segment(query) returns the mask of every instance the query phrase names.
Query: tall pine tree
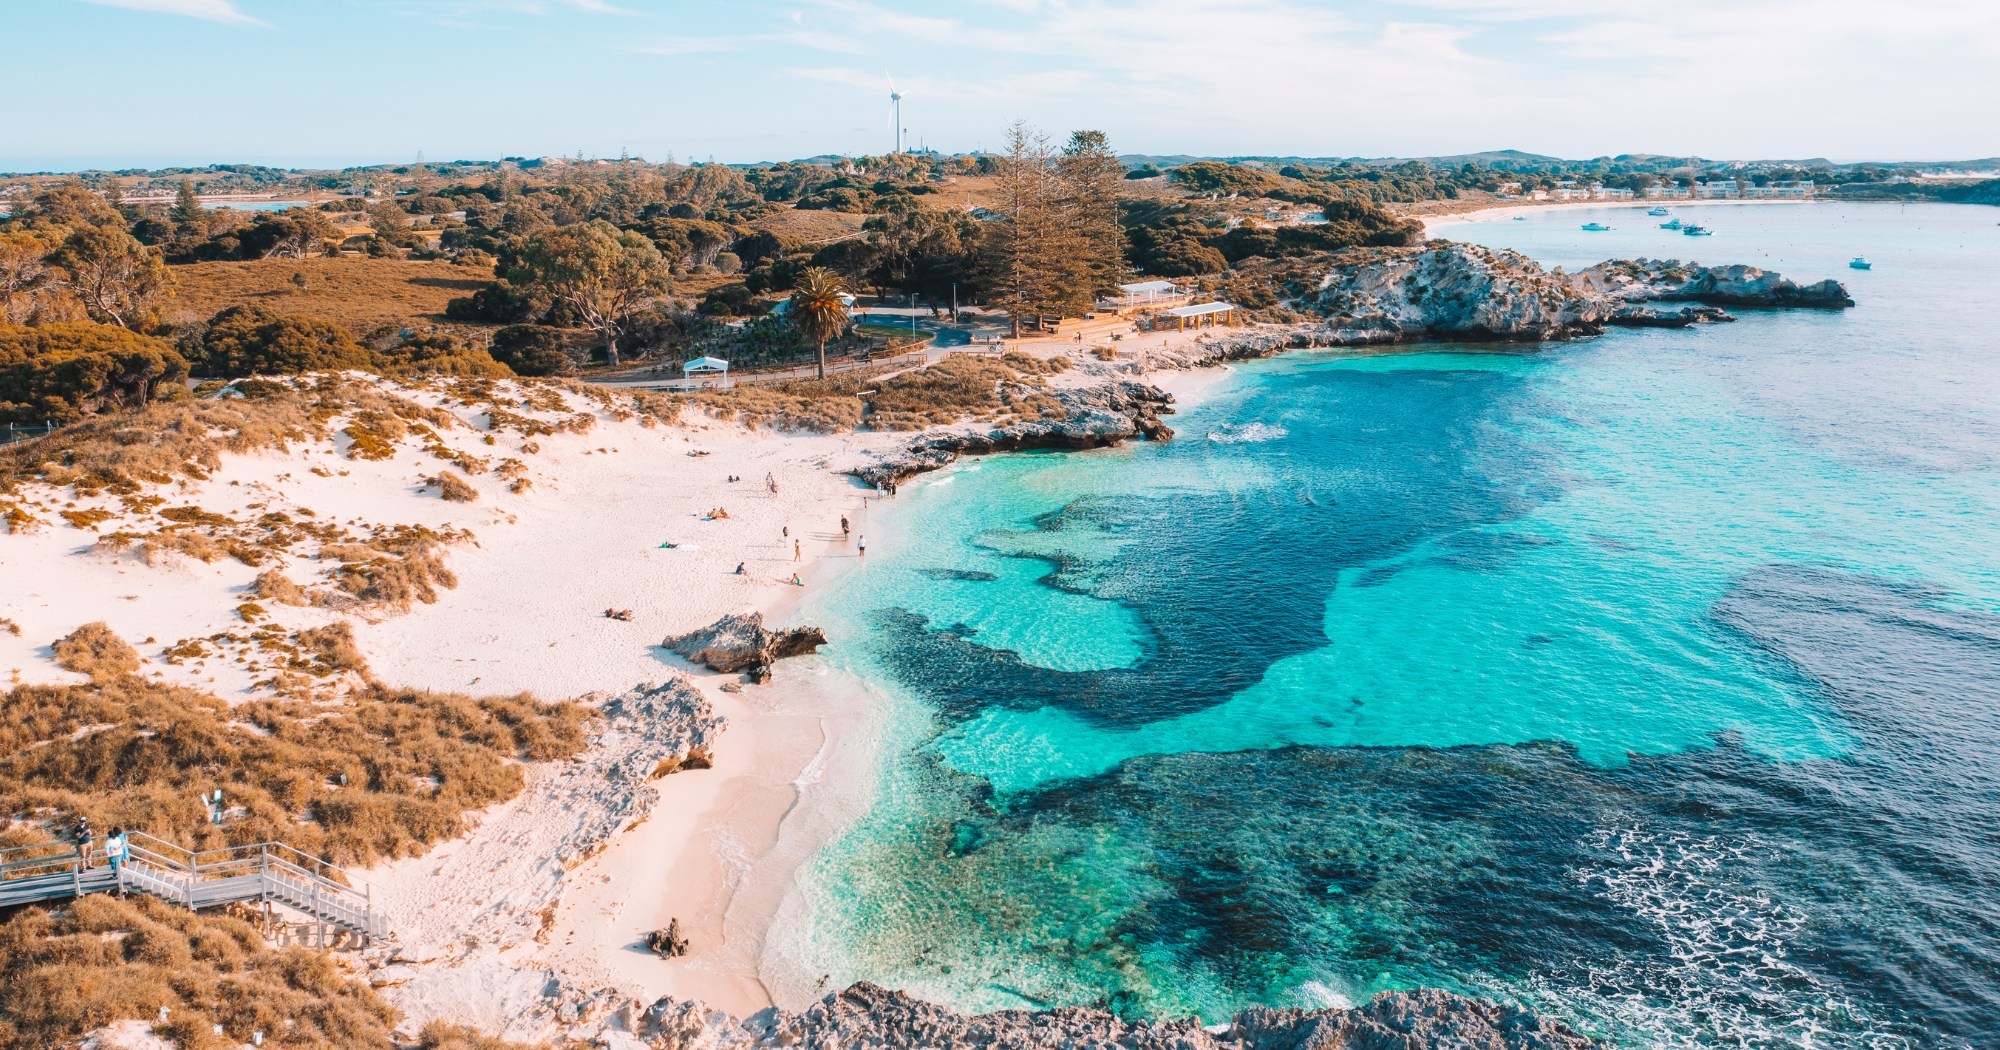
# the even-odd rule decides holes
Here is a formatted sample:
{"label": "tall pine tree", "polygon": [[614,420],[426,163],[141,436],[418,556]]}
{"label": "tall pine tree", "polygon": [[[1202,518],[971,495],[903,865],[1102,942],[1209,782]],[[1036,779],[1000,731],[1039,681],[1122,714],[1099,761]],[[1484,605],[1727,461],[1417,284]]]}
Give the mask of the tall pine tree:
{"label": "tall pine tree", "polygon": [[204,212],[197,194],[190,178],[184,176],[177,191],[176,202],[171,211],[171,219],[178,225],[194,225],[203,223],[205,218]]}

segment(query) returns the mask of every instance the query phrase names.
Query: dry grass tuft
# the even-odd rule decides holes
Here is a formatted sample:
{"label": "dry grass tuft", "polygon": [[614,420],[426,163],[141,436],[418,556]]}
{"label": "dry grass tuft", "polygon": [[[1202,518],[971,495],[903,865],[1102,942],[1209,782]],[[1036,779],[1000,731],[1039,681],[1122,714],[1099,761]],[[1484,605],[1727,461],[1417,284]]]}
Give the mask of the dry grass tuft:
{"label": "dry grass tuft", "polygon": [[426,485],[438,488],[441,499],[452,502],[470,503],[478,500],[478,490],[463,478],[449,471],[441,471],[438,475],[425,477]]}
{"label": "dry grass tuft", "polygon": [[18,624],[9,618],[5,617],[0,617],[0,630],[4,630],[16,637],[21,636],[22,632]]}
{"label": "dry grass tuft", "polygon": [[520,1050],[520,1044],[514,1044],[485,1035],[469,1027],[453,1025],[437,1019],[425,1024],[419,1034],[419,1050]]}
{"label": "dry grass tuft", "polygon": [[278,570],[268,570],[258,575],[246,595],[288,606],[302,607],[314,604],[312,594]]}
{"label": "dry grass tuft", "polygon": [[89,675],[93,681],[136,672],[141,666],[138,653],[112,631],[106,623],[99,621],[83,625],[52,645],[59,666],[68,671]]}
{"label": "dry grass tuft", "polygon": [[302,948],[268,949],[257,927],[239,918],[192,912],[145,897],[122,899],[92,894],[56,910],[26,909],[0,927],[0,978],[10,993],[0,998],[0,1050],[30,1050],[69,1045],[87,1033],[121,1019],[152,1020],[167,1006],[171,1020],[156,1030],[183,1050],[222,1050],[250,1043],[253,1032],[263,1032],[265,1046],[303,1050],[391,1050],[395,1013],[366,985],[344,978],[328,956]]}

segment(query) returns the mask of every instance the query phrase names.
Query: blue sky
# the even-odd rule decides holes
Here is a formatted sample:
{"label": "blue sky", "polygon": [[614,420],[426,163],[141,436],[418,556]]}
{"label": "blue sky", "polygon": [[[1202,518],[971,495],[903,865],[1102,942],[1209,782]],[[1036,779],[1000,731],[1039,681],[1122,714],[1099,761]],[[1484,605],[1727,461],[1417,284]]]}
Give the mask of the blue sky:
{"label": "blue sky", "polygon": [[888,149],[888,74],[902,91],[910,138],[948,152],[994,146],[1008,121],[1022,118],[1054,133],[1099,127],[1122,153],[1408,156],[1512,148],[1577,157],[1638,151],[1712,156],[1955,159],[2000,155],[2000,1],[1684,0],[1648,4],[1526,0],[1315,2],[1298,0],[976,0],[948,5],[876,0],[683,4],[642,0],[38,0],[11,5],[5,17],[11,99],[0,111],[0,171],[238,162],[292,167],[557,154],[750,161]]}

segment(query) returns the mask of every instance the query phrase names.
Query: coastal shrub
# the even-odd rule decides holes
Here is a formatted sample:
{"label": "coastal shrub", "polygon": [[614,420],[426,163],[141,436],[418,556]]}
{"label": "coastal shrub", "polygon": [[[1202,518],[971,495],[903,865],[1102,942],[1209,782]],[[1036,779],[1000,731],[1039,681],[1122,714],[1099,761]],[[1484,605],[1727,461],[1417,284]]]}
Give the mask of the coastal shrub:
{"label": "coastal shrub", "polygon": [[494,333],[490,352],[493,358],[521,376],[540,377],[565,374],[574,370],[574,365],[567,351],[567,339],[560,329],[537,325],[511,325]]}
{"label": "coastal shrub", "polygon": [[[334,704],[279,699],[254,701],[236,706],[195,690],[121,672],[100,673],[84,686],[13,686],[0,711],[0,802],[8,813],[30,814],[47,838],[84,816],[97,828],[132,827],[194,850],[280,840],[339,865],[362,865],[415,853],[465,830],[463,813],[514,797],[524,783],[517,761],[566,759],[582,749],[589,710],[568,703],[545,704],[528,695],[480,698],[369,686]],[[301,634],[312,656],[363,675],[367,667],[344,624]],[[220,787],[228,813],[222,825],[210,823],[199,793]]]}
{"label": "coastal shrub", "polygon": [[410,338],[380,352],[380,371],[394,375],[437,374],[484,378],[510,378],[514,372],[483,349],[440,335],[424,335]]}
{"label": "coastal shrub", "polygon": [[0,996],[0,1050],[31,1050],[72,1045],[87,1033],[122,1020],[153,1021],[164,1005],[171,1019],[161,1032],[183,1050],[222,1050],[250,1043],[254,1032],[264,1032],[264,1046],[305,1050],[392,1050],[395,1012],[364,983],[347,979],[325,954],[298,947],[270,950],[256,925],[226,914],[198,913],[144,896],[90,895],[53,909],[26,907],[0,926],[0,979],[8,993]]}
{"label": "coastal shrub", "polygon": [[354,340],[353,336],[342,326],[314,318],[282,315],[262,305],[244,305],[225,308],[210,321],[191,365],[194,375],[231,378],[255,375],[283,375],[351,369],[378,371],[383,367],[376,354]]}
{"label": "coastal shrub", "polygon": [[1281,181],[1260,169],[1214,161],[1196,161],[1171,170],[1169,174],[1170,181],[1197,192],[1210,193],[1255,195],[1282,185]]}
{"label": "coastal shrub", "polygon": [[80,626],[69,635],[56,641],[52,647],[59,666],[71,672],[85,674],[94,679],[136,672],[141,666],[138,653],[114,633],[105,622],[99,621]]}
{"label": "coastal shrub", "polygon": [[64,425],[103,412],[189,396],[182,382],[189,375],[189,364],[169,343],[112,326],[78,322],[30,326],[0,325],[0,423],[40,423],[47,420]]}

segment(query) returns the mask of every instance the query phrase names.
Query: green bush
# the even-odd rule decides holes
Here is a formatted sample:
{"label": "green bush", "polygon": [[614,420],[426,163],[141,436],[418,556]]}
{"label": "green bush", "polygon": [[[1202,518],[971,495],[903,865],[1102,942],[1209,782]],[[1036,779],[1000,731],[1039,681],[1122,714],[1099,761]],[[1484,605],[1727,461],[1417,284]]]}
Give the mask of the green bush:
{"label": "green bush", "polygon": [[392,374],[444,374],[473,377],[506,378],[515,374],[512,370],[482,349],[461,343],[442,335],[426,335],[413,337],[380,353],[381,371]]}
{"label": "green bush", "polygon": [[519,375],[533,377],[563,374],[572,370],[572,363],[565,350],[567,340],[560,329],[538,325],[513,325],[495,332],[490,353],[493,358]]}
{"label": "green bush", "polygon": [[377,356],[356,341],[346,329],[331,322],[308,317],[282,315],[264,306],[245,305],[226,308],[213,317],[200,344],[199,357],[191,363],[195,375],[223,378],[351,369],[378,370]]}
{"label": "green bush", "polygon": [[32,327],[0,325],[0,422],[37,423],[47,420],[65,424],[102,411],[188,396],[183,382],[189,374],[189,363],[167,343],[116,327],[86,323],[66,323]]}

